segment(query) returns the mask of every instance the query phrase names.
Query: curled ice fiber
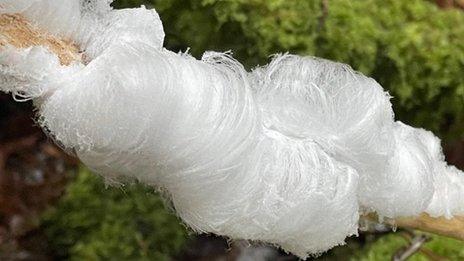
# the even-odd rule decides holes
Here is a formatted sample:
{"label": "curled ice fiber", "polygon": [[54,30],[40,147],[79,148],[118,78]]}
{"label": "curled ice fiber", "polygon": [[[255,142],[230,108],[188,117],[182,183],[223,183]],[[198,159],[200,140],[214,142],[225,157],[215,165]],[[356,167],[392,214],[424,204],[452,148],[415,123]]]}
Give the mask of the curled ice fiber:
{"label": "curled ice fiber", "polygon": [[163,48],[164,30],[158,14],[145,8],[112,10],[109,1],[101,0],[34,0],[0,0],[0,14],[19,13],[42,29],[58,37],[70,39],[79,46],[84,58],[69,65],[62,65],[55,54],[42,45],[23,49],[7,46],[0,48],[0,90],[14,94],[19,99],[32,99],[38,110],[38,122],[63,148],[76,154],[89,167],[114,184],[131,177],[160,190],[172,203],[178,216],[193,230],[200,233],[214,233],[232,238],[259,241],[276,245],[303,258],[311,254],[317,254],[343,243],[346,237],[357,233],[360,212],[373,211],[387,217],[413,216],[425,212],[431,215],[450,217],[464,213],[464,177],[461,171],[446,164],[438,138],[431,133],[395,121],[389,96],[376,81],[357,72],[346,65],[317,58],[288,55],[276,55],[269,64],[249,72],[228,53],[206,52],[200,61],[187,54],[172,52]]}

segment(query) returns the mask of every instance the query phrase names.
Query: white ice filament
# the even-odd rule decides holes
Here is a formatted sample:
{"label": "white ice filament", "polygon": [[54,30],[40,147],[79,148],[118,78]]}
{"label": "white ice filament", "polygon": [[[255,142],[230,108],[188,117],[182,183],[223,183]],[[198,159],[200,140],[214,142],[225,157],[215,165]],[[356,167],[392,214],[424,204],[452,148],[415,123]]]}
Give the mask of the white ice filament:
{"label": "white ice filament", "polygon": [[357,233],[360,209],[374,211],[383,216],[392,217],[416,215],[423,212],[436,216],[450,217],[464,213],[464,174],[445,163],[439,140],[432,133],[395,122],[389,96],[376,81],[354,71],[349,66],[317,58],[288,55],[276,55],[269,65],[248,72],[228,54],[207,52],[200,61],[186,54],[177,54],[163,48],[164,32],[158,14],[143,7],[138,9],[112,10],[106,0],[81,1],[77,0],[0,0],[0,13],[20,13],[43,29],[61,37],[68,37],[78,44],[89,59],[88,64],[76,63],[68,67],[60,65],[56,55],[42,47],[17,49],[10,46],[0,50],[0,89],[26,99],[34,99],[39,112],[40,124],[65,148],[74,151],[87,166],[111,181],[117,181],[124,177],[131,177],[165,191],[182,220],[195,231],[208,232],[235,238],[262,241],[277,245],[301,257],[324,251],[343,242],[346,237]]}

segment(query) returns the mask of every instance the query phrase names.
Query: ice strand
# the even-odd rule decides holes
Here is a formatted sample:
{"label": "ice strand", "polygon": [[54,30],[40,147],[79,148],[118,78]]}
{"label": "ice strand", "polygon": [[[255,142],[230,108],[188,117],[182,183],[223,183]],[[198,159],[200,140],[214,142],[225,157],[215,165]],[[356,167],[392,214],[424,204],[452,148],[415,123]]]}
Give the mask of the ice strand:
{"label": "ice strand", "polygon": [[38,110],[38,122],[64,149],[72,151],[90,168],[110,182],[120,182],[134,178],[159,190],[171,201],[178,216],[194,231],[273,244],[304,258],[310,254],[318,254],[344,242],[346,237],[357,233],[360,212],[375,211],[378,215],[392,218],[418,215],[425,212],[433,216],[451,217],[464,214],[464,174],[459,170],[446,164],[438,138],[430,132],[395,122],[389,95],[374,80],[352,70],[349,66],[317,58],[286,55],[275,55],[270,64],[248,72],[227,53],[206,52],[200,61],[184,53],[174,53],[163,48],[164,32],[157,12],[145,8],[112,10],[107,0],[33,0],[0,0],[0,14],[18,13],[39,28],[57,37],[69,39],[79,46],[84,58],[67,65],[60,63],[59,57],[44,46],[20,48],[7,44],[0,49],[0,90],[11,93],[19,100],[32,99]]}

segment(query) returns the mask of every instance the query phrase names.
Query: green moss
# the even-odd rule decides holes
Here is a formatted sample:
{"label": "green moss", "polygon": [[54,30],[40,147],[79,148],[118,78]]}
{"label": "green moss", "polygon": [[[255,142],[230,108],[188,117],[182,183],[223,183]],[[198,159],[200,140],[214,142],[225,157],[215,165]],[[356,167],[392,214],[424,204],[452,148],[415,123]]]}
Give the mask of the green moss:
{"label": "green moss", "polygon": [[207,50],[225,51],[232,50],[237,58],[249,68],[267,63],[270,55],[280,52],[289,52],[304,55],[315,55],[347,63],[380,82],[394,97],[392,101],[398,119],[415,126],[428,128],[447,140],[454,140],[463,136],[464,127],[464,12],[457,10],[440,10],[432,1],[420,0],[403,1],[399,0],[334,0],[328,1],[327,15],[323,16],[321,0],[308,1],[304,0],[285,1],[281,0],[120,0],[115,2],[116,7],[133,7],[142,4],[154,6],[160,14],[167,34],[166,45],[171,50],[185,50],[191,46],[191,53],[197,57]]}
{"label": "green moss", "polygon": [[86,170],[82,169],[74,182],[69,186],[66,194],[56,207],[44,215],[43,226],[52,247],[59,258],[69,258],[73,260],[168,260],[181,250],[187,237],[185,230],[176,217],[167,212],[161,198],[142,185],[130,185],[118,188],[106,188],[101,179]]}
{"label": "green moss", "polygon": [[[408,242],[402,236],[397,233],[392,233],[382,237],[370,244],[362,251],[357,252],[349,259],[355,261],[372,261],[391,260],[392,256],[401,248],[407,246]],[[464,242],[449,238],[434,235],[429,235],[433,238],[421,248],[431,250],[433,253],[449,260],[464,260]],[[417,252],[407,260],[416,261],[426,261],[430,260],[423,252]]]}

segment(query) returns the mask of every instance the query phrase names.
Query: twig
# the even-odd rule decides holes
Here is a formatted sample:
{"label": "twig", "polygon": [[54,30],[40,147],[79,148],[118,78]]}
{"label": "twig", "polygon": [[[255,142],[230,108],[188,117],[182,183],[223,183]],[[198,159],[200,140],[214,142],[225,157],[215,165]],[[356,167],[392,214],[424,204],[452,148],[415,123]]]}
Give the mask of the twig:
{"label": "twig", "polygon": [[328,0],[321,0],[321,9],[322,13],[320,17],[319,18],[318,27],[318,31],[320,31],[324,28],[326,19],[329,13],[329,4]]}
{"label": "twig", "polygon": [[421,247],[431,238],[423,234],[417,235],[415,235],[413,231],[409,231],[406,233],[410,233],[412,237],[411,241],[408,246],[404,247],[397,251],[393,257],[392,258],[393,261],[402,261],[406,260],[411,256],[417,252],[420,251]]}
{"label": "twig", "polygon": [[[429,260],[434,261],[447,261],[448,259],[439,255],[427,248],[424,247],[419,249],[419,252],[427,257]],[[414,232],[411,231],[406,229],[401,233],[399,234],[403,237],[409,242],[410,242],[413,240],[414,236]]]}

